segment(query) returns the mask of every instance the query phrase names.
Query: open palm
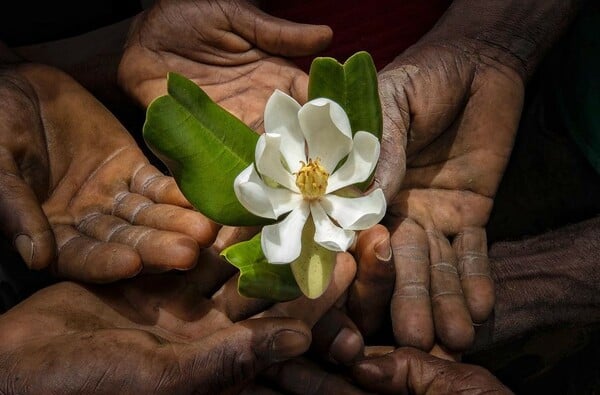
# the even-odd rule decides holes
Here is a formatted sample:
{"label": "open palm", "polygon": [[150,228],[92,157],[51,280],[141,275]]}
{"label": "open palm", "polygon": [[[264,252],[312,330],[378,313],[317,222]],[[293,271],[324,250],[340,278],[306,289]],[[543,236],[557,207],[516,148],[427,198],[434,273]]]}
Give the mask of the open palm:
{"label": "open palm", "polygon": [[58,283],[38,292],[0,317],[0,358],[3,368],[0,374],[0,391],[6,393],[181,393],[216,394],[222,391],[239,389],[268,366],[299,355],[308,349],[311,339],[310,327],[332,306],[352,280],[356,266],[349,253],[341,256],[334,272],[332,285],[319,300],[300,299],[275,305],[264,312],[264,301],[246,299],[237,294],[236,277],[230,279],[233,268],[224,262],[215,248],[202,250],[198,266],[190,271],[143,276],[115,284],[100,286],[87,286],[69,282]]}
{"label": "open palm", "polygon": [[306,74],[289,61],[278,56],[299,56],[314,53],[324,48],[331,38],[331,30],[324,26],[297,24],[269,16],[247,2],[230,0],[205,1],[160,1],[147,11],[139,16],[133,25],[119,69],[119,80],[122,87],[143,106],[147,106],[153,99],[166,93],[166,76],[168,72],[178,72],[193,80],[208,93],[211,98],[255,129],[261,129],[264,109],[267,100],[275,89],[280,89],[302,102],[306,100],[308,79]]}
{"label": "open palm", "polygon": [[2,133],[0,170],[0,215],[3,232],[14,244],[30,267],[36,269],[49,267],[60,277],[92,282],[106,282],[130,277],[143,270],[151,272],[192,268],[196,263],[200,246],[209,246],[216,235],[218,226],[190,207],[173,179],[151,166],[133,139],[114,117],[84,89],[64,73],[46,66],[27,64],[3,73],[0,94],[5,104],[0,113],[5,128]]}
{"label": "open palm", "polygon": [[380,88],[384,111],[384,141],[376,180],[386,191],[389,201],[387,224],[391,234],[396,272],[396,282],[391,307],[395,335],[400,344],[417,346],[428,351],[435,338],[450,349],[459,351],[468,348],[473,340],[473,323],[484,321],[491,311],[494,301],[493,283],[490,277],[485,229],[492,207],[494,197],[510,155],[523,101],[523,81],[516,72],[491,58],[480,56],[469,42],[459,46],[424,44],[414,46],[385,68],[380,75]]}

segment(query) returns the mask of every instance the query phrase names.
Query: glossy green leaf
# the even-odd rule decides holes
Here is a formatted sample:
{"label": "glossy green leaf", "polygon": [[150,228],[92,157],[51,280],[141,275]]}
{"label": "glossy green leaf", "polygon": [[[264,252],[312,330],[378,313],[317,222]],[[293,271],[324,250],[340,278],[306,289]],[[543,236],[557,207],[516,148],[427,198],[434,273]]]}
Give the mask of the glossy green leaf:
{"label": "glossy green leaf", "polygon": [[145,141],[149,147],[168,167],[184,195],[196,209],[217,223],[237,226],[266,224],[268,220],[256,216],[248,212],[239,202],[233,190],[234,179],[241,171],[254,161],[254,153],[258,135],[241,121],[211,100],[195,83],[176,73],[169,73],[167,81],[169,94],[158,98],[151,103],[147,110],[143,133]]}
{"label": "glossy green leaf", "polygon": [[240,270],[240,275],[238,281],[238,290],[243,296],[280,301],[285,301],[294,299],[302,295],[302,293],[295,280],[289,265],[283,264],[269,264],[264,255],[261,248],[260,233],[250,240],[235,244],[222,251],[221,255],[225,257],[229,262]]}
{"label": "glossy green leaf", "polygon": [[309,99],[324,97],[333,100],[342,106],[348,115],[353,133],[360,131],[366,131],[376,135],[380,140],[383,128],[382,111],[378,91],[377,72],[370,54],[362,50],[350,57],[343,65],[333,58],[327,57],[318,57],[312,62],[309,75],[309,84],[308,95]]}
{"label": "glossy green leaf", "polygon": [[[381,141],[383,122],[381,106],[378,90],[377,71],[369,53],[362,51],[351,56],[343,65],[333,58],[327,57],[318,57],[312,62],[309,75],[309,86],[308,93],[309,99],[321,97],[329,98],[342,106],[348,115],[353,133],[360,131],[366,131],[372,133]],[[358,186],[363,190],[368,187],[373,175],[367,180]]]}
{"label": "glossy green leaf", "polygon": [[305,224],[302,235],[302,248],[300,256],[290,264],[294,277],[303,294],[312,299],[317,298],[323,294],[329,285],[335,264],[337,253],[327,249],[317,244],[314,240],[315,227],[311,218]]}

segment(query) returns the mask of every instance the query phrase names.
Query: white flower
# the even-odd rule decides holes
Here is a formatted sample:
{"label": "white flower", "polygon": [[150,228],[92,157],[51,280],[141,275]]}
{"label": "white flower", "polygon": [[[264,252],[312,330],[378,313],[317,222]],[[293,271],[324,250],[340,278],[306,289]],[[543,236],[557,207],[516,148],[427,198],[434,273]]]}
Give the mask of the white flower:
{"label": "white flower", "polygon": [[[325,248],[335,251],[346,251],[355,240],[355,231],[366,229],[378,223],[384,215],[386,208],[385,198],[381,189],[377,189],[365,196],[350,198],[334,195],[336,191],[347,186],[365,181],[375,168],[380,148],[378,139],[371,133],[360,131],[352,135],[349,119],[341,106],[329,99],[321,98],[313,100],[301,106],[291,97],[280,91],[276,90],[267,103],[264,116],[265,133],[258,140],[255,153],[255,161],[237,176],[234,182],[235,193],[242,205],[252,213],[262,217],[276,219],[284,214],[289,213],[283,220],[263,228],[261,238],[263,252],[269,263],[290,263],[300,256],[302,230],[307,220],[313,220],[315,227],[314,241]],[[346,161],[336,170],[338,163],[347,156]]]}

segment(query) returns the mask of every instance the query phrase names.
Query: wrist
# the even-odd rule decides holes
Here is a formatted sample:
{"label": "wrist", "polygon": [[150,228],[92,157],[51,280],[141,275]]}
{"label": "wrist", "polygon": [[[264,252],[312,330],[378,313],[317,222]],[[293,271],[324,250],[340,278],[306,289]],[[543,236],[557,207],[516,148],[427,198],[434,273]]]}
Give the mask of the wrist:
{"label": "wrist", "polygon": [[600,247],[600,216],[586,221],[522,241],[497,243],[490,248],[490,259],[496,286],[496,302],[493,317],[481,327],[474,350],[485,349],[541,331],[564,327],[596,325],[600,322],[600,294],[599,289],[600,275],[597,269],[597,258]]}
{"label": "wrist", "polygon": [[467,0],[455,0],[436,25],[421,41],[434,43],[451,42],[464,46],[466,50],[486,59],[490,59],[513,69],[525,80],[530,77],[542,57],[566,29],[577,13],[581,0],[490,0],[474,2]]}

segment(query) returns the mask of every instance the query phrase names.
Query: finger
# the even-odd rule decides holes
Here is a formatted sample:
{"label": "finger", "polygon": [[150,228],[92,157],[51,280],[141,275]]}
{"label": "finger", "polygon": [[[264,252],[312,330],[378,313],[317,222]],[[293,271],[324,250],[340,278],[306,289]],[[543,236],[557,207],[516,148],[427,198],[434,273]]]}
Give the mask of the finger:
{"label": "finger", "polygon": [[173,177],[167,176],[161,172],[155,167],[146,163],[140,167],[134,172],[130,182],[130,191],[145,196],[153,201],[157,203],[171,204],[176,205],[181,207],[192,208],[192,206],[184,196],[177,185]]}
{"label": "finger", "polygon": [[54,225],[54,231],[58,248],[58,261],[53,269],[57,276],[67,278],[96,283],[104,283],[132,277],[142,270],[142,263],[140,257],[134,249],[123,244],[98,241],[81,234],[69,225]]}
{"label": "finger", "polygon": [[237,269],[223,258],[219,254],[215,248],[201,249],[196,267],[185,274],[188,282],[194,286],[199,294],[209,298],[216,292],[235,275]]}
{"label": "finger", "polygon": [[301,24],[274,17],[249,4],[243,3],[244,5],[236,10],[237,14],[230,18],[234,31],[263,50],[270,53],[285,56],[300,56],[311,55],[324,49],[329,45],[333,33],[328,26],[320,25]]}
{"label": "finger", "polygon": [[169,204],[158,204],[146,197],[135,193],[123,193],[117,197],[114,203],[112,214],[124,219],[130,223],[136,225],[141,225],[155,229],[169,231],[188,235],[198,242],[200,247],[206,247],[212,244],[217,234],[219,226],[200,213],[192,210]]}
{"label": "finger", "polygon": [[350,383],[349,381],[337,375],[329,373],[316,365],[304,359],[298,358],[274,366],[266,371],[264,376],[286,392],[290,394],[305,395],[322,395],[337,394],[362,395],[366,393]]}
{"label": "finger", "polygon": [[302,321],[311,327],[330,309],[347,289],[354,277],[356,272],[356,265],[354,260],[350,254],[346,253],[338,253],[336,262],[331,281],[326,291],[318,299],[310,299],[303,296],[289,302],[279,303],[275,305],[265,312],[258,315],[264,317],[290,317],[298,319]]}
{"label": "finger", "polygon": [[308,75],[303,72],[297,72],[292,78],[290,88],[289,90],[292,97],[301,104],[305,104],[308,99]]}
{"label": "finger", "polygon": [[127,245],[136,251],[142,260],[145,270],[153,272],[159,272],[173,269],[186,270],[191,268],[196,264],[199,253],[199,248],[195,240],[188,236],[172,232],[158,230],[142,226],[135,226],[115,216],[100,214],[94,214],[85,218],[77,225],[77,229],[85,235],[102,241]]}
{"label": "finger", "polygon": [[272,305],[273,302],[265,299],[255,298],[250,298],[240,294],[238,290],[238,286],[239,272],[231,278],[213,295],[212,299],[214,303],[214,308],[224,313],[231,321],[236,322],[250,317],[263,311]]}
{"label": "finger", "polygon": [[361,333],[353,322],[342,312],[334,307],[327,312],[315,325],[312,330],[313,336],[313,342],[311,348],[324,359],[336,363],[347,365],[355,361],[363,355],[364,343]]}
{"label": "finger", "polygon": [[379,328],[384,320],[389,314],[389,306],[395,284],[395,272],[392,260],[392,252],[389,233],[385,227],[380,224],[359,233],[356,246],[357,275],[350,289],[347,302],[348,314],[365,335],[371,334]]}
{"label": "finger", "polygon": [[486,370],[478,366],[464,364],[442,360],[419,350],[411,348],[401,348],[384,356],[358,362],[353,369],[353,376],[357,382],[369,390],[384,394],[412,393],[417,395],[422,394],[487,393],[510,394],[513,393],[505,387],[492,375]]}
{"label": "finger", "polygon": [[301,355],[308,349],[311,339],[310,330],[302,323],[296,320],[281,318],[249,319],[215,333],[196,343],[188,344],[177,344],[173,346],[173,350],[178,357],[178,364],[181,368],[181,372],[187,372],[183,376],[204,393],[216,394],[227,388],[252,380],[255,376],[273,364]]}
{"label": "finger", "polygon": [[466,303],[474,323],[482,323],[487,319],[491,312],[495,302],[494,283],[491,275],[487,249],[487,241],[485,229],[481,228],[467,228],[457,235],[453,241],[453,247],[456,252],[458,260],[457,266]]}
{"label": "finger", "polygon": [[453,249],[445,236],[435,229],[427,231],[430,250],[429,254],[431,266],[430,288],[435,329],[436,335],[444,346],[456,351],[463,351],[470,347],[474,339],[474,332],[470,316],[464,298],[456,266],[456,258]]}
{"label": "finger", "polygon": [[433,346],[434,336],[434,328],[429,290],[430,286],[429,275],[429,247],[426,233],[423,228],[410,219],[402,219],[395,227],[390,229],[394,263],[396,272],[396,283],[391,304],[391,315],[394,334],[397,342],[402,346],[410,345],[427,351]]}
{"label": "finger", "polygon": [[261,227],[251,227],[249,226],[241,227],[223,226],[218,232],[217,237],[213,244],[213,248],[219,253],[224,249],[234,244],[251,239],[255,235],[260,231]]}
{"label": "finger", "polygon": [[21,176],[19,169],[11,154],[0,148],[0,224],[2,233],[13,242],[14,246],[29,268],[38,270],[48,266],[54,259],[56,252],[54,236],[47,218],[43,211],[37,198],[33,191]]}

